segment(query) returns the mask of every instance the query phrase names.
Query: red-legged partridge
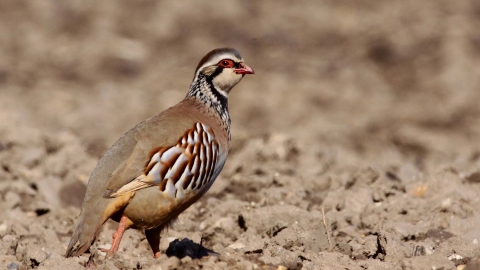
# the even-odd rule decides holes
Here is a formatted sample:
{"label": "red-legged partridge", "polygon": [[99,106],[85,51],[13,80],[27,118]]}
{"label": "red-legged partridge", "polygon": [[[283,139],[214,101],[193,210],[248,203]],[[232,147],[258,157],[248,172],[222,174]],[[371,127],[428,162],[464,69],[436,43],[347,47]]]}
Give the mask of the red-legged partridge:
{"label": "red-legged partridge", "polygon": [[184,100],[156,116],[138,124],[115,143],[100,160],[89,180],[82,209],[66,252],[66,256],[77,256],[83,253],[92,245],[101,226],[110,218],[119,222],[118,230],[114,233],[112,246],[107,252],[107,257],[113,256],[118,249],[124,231],[130,228],[143,229],[156,259],[159,255],[160,232],[183,211],[199,199],[209,189],[224,166],[230,147],[230,119],[228,109],[228,95],[232,88],[247,74],[254,74],[253,69],[246,65],[238,52],[230,47],[210,51],[198,64],[193,81]]}

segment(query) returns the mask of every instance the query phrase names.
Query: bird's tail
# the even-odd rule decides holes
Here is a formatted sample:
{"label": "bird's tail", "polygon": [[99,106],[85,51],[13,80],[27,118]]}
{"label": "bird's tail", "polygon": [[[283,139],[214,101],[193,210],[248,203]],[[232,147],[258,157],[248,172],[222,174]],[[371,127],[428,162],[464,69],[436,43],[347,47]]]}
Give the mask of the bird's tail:
{"label": "bird's tail", "polygon": [[74,256],[78,256],[84,253],[92,244],[95,239],[100,228],[109,218],[123,210],[135,193],[134,191],[129,191],[113,199],[109,199],[97,196],[94,200],[89,200],[88,195],[82,207],[82,212],[81,212],[77,222],[65,255],[67,257]]}
{"label": "bird's tail", "polygon": [[65,257],[78,256],[84,253],[93,243],[95,239],[99,229],[104,222],[102,215],[102,211],[91,211],[95,209],[89,209],[89,207],[82,207],[82,210],[75,226],[75,228],[65,254]]}

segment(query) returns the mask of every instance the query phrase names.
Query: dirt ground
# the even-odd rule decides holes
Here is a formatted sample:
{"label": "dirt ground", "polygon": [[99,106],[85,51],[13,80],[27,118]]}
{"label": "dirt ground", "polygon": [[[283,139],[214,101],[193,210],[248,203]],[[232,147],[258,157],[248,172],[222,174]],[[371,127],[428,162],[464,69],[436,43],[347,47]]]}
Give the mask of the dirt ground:
{"label": "dirt ground", "polygon": [[79,211],[89,176],[102,154],[125,132],[139,122],[177,103],[186,93],[197,63],[204,54],[214,48],[228,46],[237,48],[257,74],[245,78],[231,93],[229,102],[232,121],[232,149],[224,169],[211,190],[197,203],[183,213],[173,227],[163,233],[160,259],[154,259],[143,233],[132,230],[127,232],[116,256],[107,261],[97,247],[108,247],[116,224],[112,222],[104,226],[91,253],[97,269],[462,269],[480,269],[480,1],[474,0],[261,1],[134,1],[28,1],[0,0],[0,269],[82,269],[90,255],[65,259],[63,255]]}

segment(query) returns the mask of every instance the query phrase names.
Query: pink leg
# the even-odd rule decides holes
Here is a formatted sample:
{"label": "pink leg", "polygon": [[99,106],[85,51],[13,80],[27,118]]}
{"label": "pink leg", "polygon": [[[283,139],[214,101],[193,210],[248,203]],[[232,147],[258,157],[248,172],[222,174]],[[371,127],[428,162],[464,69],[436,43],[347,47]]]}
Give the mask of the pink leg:
{"label": "pink leg", "polygon": [[128,228],[126,224],[127,220],[127,217],[123,216],[122,216],[120,220],[119,225],[117,230],[112,236],[113,240],[112,245],[110,249],[100,249],[104,252],[108,252],[107,253],[106,257],[109,258],[113,256],[118,250],[122,237],[124,233]]}
{"label": "pink leg", "polygon": [[161,236],[160,238],[160,234],[163,228],[163,226],[161,226],[156,228],[148,230],[145,230],[145,234],[148,242],[153,252],[155,260],[156,259],[161,256],[159,247]]}

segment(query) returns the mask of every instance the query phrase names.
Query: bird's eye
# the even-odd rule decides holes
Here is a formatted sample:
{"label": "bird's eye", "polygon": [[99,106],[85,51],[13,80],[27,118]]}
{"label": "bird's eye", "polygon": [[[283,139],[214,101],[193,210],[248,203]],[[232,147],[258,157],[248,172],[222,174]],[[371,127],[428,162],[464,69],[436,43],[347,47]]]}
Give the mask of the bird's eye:
{"label": "bird's eye", "polygon": [[223,67],[226,68],[230,68],[234,67],[234,65],[233,61],[228,59],[223,59],[225,60],[221,60],[218,65]]}

